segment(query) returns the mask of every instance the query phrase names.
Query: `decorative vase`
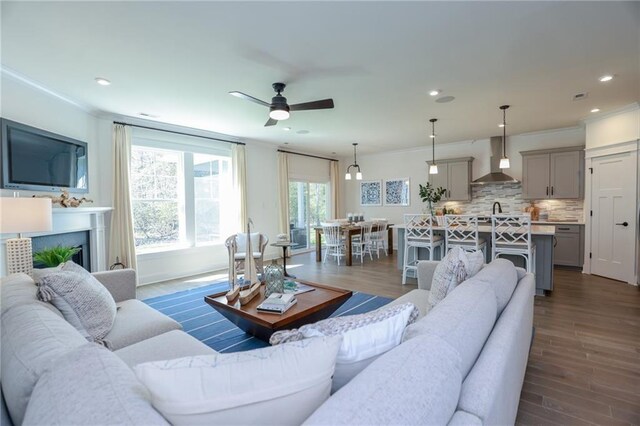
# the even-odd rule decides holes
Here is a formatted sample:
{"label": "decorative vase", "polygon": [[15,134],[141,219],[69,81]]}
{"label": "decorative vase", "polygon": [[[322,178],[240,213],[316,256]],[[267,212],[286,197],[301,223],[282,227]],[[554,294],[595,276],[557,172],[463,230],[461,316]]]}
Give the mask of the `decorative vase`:
{"label": "decorative vase", "polygon": [[266,283],[264,295],[266,299],[268,297],[273,293],[284,293],[284,272],[283,267],[277,264],[278,263],[274,263],[265,267],[264,274]]}

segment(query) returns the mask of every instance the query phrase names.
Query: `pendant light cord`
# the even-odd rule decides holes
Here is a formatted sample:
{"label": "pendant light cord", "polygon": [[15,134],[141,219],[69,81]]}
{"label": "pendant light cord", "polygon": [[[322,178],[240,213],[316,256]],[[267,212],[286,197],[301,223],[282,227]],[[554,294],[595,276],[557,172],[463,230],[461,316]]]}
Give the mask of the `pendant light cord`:
{"label": "pendant light cord", "polygon": [[506,108],[504,108],[503,111],[503,158],[506,158]]}

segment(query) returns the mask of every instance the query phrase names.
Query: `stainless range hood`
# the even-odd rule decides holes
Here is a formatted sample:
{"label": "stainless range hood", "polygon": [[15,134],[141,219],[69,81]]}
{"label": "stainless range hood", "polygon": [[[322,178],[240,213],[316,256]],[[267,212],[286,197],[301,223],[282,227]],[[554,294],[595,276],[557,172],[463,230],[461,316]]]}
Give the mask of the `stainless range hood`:
{"label": "stainless range hood", "polygon": [[491,153],[490,164],[490,173],[483,176],[473,181],[471,185],[485,185],[494,184],[515,183],[519,183],[518,180],[502,172],[499,166],[502,150],[502,137],[499,136],[490,138]]}

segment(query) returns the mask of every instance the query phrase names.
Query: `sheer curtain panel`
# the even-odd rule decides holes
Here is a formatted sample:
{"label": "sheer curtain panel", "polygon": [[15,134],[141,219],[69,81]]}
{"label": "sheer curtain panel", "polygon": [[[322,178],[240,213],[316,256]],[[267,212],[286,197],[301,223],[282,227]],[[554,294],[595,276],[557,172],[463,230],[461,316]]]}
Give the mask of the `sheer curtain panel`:
{"label": "sheer curtain panel", "polygon": [[340,204],[340,185],[341,181],[340,178],[341,176],[338,161],[330,161],[330,176],[331,198],[331,218],[336,219],[340,218],[341,205]]}
{"label": "sheer curtain panel", "polygon": [[109,247],[109,266],[119,261],[129,268],[137,269],[137,265],[135,249],[134,229],[131,203],[130,186],[131,133],[131,127],[120,124],[113,124],[113,210],[111,216],[111,221]]}
{"label": "sheer curtain panel", "polygon": [[243,231],[246,227],[248,219],[247,206],[247,187],[245,146],[236,144],[232,148],[232,164],[234,176],[234,191],[238,198],[239,212],[239,231]]}
{"label": "sheer curtain panel", "polygon": [[289,225],[290,221],[289,216],[289,175],[288,154],[283,152],[278,152],[278,178],[279,200],[279,232],[284,234],[289,235]]}

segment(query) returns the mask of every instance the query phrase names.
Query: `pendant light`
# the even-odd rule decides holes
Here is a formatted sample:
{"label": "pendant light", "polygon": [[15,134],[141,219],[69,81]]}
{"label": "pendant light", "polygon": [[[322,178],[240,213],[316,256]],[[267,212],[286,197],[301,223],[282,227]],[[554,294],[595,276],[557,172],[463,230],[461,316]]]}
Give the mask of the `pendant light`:
{"label": "pendant light", "polygon": [[350,171],[351,168],[354,167],[357,169],[356,176],[356,180],[362,180],[362,174],[360,170],[360,167],[357,163],[356,152],[356,148],[358,144],[359,143],[353,143],[354,151],[354,163],[349,166],[348,165],[347,171],[345,175],[345,180],[351,180],[352,178]]}
{"label": "pendant light", "polygon": [[503,105],[499,107],[503,112],[503,121],[502,125],[503,133],[503,154],[499,164],[499,169],[506,169],[510,168],[510,163],[509,159],[506,155],[506,110],[511,106],[507,105]]}
{"label": "pendant light", "polygon": [[429,168],[429,174],[438,174],[438,167],[435,160],[435,122],[438,120],[435,118],[431,118],[430,121],[432,125],[431,140],[432,138],[432,163]]}

